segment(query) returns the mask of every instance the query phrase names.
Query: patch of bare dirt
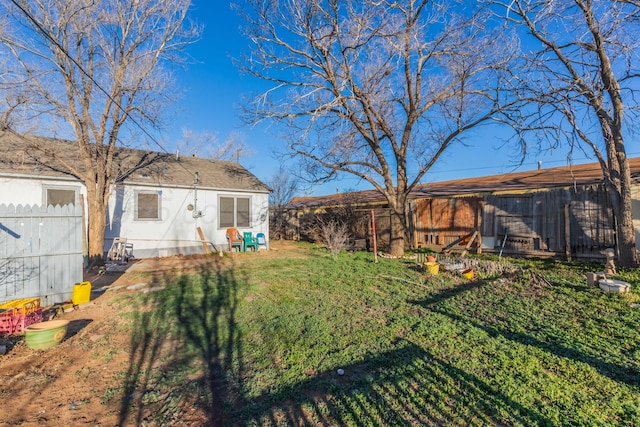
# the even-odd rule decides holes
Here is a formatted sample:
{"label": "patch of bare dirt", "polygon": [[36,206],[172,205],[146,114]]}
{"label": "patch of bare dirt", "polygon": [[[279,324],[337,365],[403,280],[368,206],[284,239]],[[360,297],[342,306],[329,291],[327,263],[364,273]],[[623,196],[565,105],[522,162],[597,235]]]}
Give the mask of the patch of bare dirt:
{"label": "patch of bare dirt", "polygon": [[[144,287],[129,286],[150,281],[149,273],[161,275],[171,271],[198,270],[212,261],[212,255],[136,260],[120,268],[113,268],[102,274],[89,274],[84,279],[92,282],[92,301],[69,312],[51,309],[45,311],[45,320],[52,316],[70,321],[68,332],[64,341],[56,347],[46,350],[31,350],[21,337],[0,337],[0,344],[7,345],[7,353],[0,356],[0,426],[119,426],[144,424],[150,414],[136,414],[136,420],[130,415],[124,420],[122,414],[121,399],[111,398],[121,387],[124,380],[123,375],[130,363],[130,337],[126,334],[114,333],[114,321],[119,315],[117,299],[138,292],[144,291]],[[262,251],[252,254],[232,254],[224,257],[232,260],[250,256],[271,257],[296,256],[294,244],[282,241],[273,243],[270,251]],[[194,413],[190,420],[184,420],[182,425],[200,425],[206,417]]]}

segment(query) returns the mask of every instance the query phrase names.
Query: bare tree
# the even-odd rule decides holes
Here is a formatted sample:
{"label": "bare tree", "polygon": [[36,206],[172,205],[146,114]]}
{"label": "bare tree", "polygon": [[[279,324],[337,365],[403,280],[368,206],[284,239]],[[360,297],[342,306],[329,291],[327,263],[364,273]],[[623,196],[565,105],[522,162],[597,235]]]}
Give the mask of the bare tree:
{"label": "bare tree", "polygon": [[[633,1],[565,0],[557,1],[507,0],[487,2],[500,7],[501,17],[510,23],[526,30],[522,44],[528,49],[525,66],[515,87],[519,97],[530,105],[509,116],[508,121],[517,130],[522,149],[526,151],[531,148],[527,141],[529,134],[535,131],[539,142],[545,141],[555,147],[564,142],[569,144],[569,160],[576,150],[596,156],[601,167],[615,217],[619,263],[624,266],[636,266],[637,260],[632,213],[631,179],[624,138],[631,136],[631,128],[638,115],[638,103],[634,93],[638,84],[640,41],[637,36],[640,29],[640,3]],[[625,121],[625,110],[631,118]]]}
{"label": "bare tree", "polygon": [[222,142],[218,135],[219,134],[206,131],[202,132],[197,132],[187,129],[182,129],[183,138],[178,143],[178,149],[185,154],[197,155],[201,157],[207,157],[216,160],[221,160],[239,162],[242,157],[247,157],[253,154],[252,150],[247,145],[243,134],[236,132],[230,132]]}
{"label": "bare tree", "polygon": [[496,89],[500,86],[502,70],[507,67],[514,43],[501,40],[487,30],[485,15],[458,4],[425,0],[388,1],[384,0],[245,0],[238,9],[247,23],[247,34],[253,44],[251,55],[238,62],[245,72],[271,83],[271,87],[247,107],[245,119],[252,122],[267,120],[287,125],[288,152],[301,159],[308,177],[315,182],[323,182],[341,173],[353,174],[368,182],[385,196],[391,213],[391,254],[400,255],[405,251],[407,198],[410,192],[449,147],[460,142],[465,132],[489,121],[502,106]]}
{"label": "bare tree", "polygon": [[182,61],[178,54],[182,48],[196,39],[200,30],[186,21],[190,0],[43,0],[10,0],[0,4],[3,31],[0,35],[0,46],[10,59],[10,77],[4,78],[2,89],[13,93],[13,97],[28,106],[26,113],[29,117],[42,116],[49,123],[63,123],[76,143],[82,160],[77,165],[59,159],[66,169],[85,183],[87,191],[89,256],[95,262],[103,257],[107,203],[117,172],[114,157],[116,147],[135,127],[126,124],[155,126],[168,101],[167,89],[172,77],[164,65]]}
{"label": "bare tree", "polygon": [[340,252],[347,247],[348,237],[348,226],[334,219],[326,220],[318,217],[317,221],[322,239],[334,260],[337,260]]}
{"label": "bare tree", "polygon": [[278,238],[282,238],[285,234],[286,210],[286,206],[293,198],[299,190],[299,181],[297,177],[281,165],[277,172],[269,179],[268,184],[271,187],[272,191],[269,195],[270,221],[273,227],[272,234]]}

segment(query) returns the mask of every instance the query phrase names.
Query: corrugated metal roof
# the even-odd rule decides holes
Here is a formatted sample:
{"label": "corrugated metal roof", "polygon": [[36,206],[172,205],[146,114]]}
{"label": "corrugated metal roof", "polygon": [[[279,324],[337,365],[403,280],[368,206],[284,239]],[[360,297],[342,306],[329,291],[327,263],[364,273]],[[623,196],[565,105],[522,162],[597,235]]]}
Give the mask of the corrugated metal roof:
{"label": "corrugated metal roof", "polygon": [[[410,194],[410,199],[445,197],[457,197],[504,193],[521,194],[534,191],[542,191],[546,189],[579,185],[602,183],[603,175],[599,163],[584,164],[480,177],[446,181],[418,185]],[[386,204],[386,200],[376,189],[358,192],[312,197],[301,197],[293,199],[287,207],[293,209],[314,208],[324,206],[334,206],[348,203],[356,205]],[[640,158],[630,158],[629,162],[632,175],[640,175]]]}
{"label": "corrugated metal roof", "polygon": [[[199,187],[206,188],[242,191],[269,192],[270,188],[238,163],[206,159],[190,156],[177,156],[164,153],[126,148],[119,148],[115,155],[117,159],[114,164],[118,181],[132,184],[176,186],[193,186],[197,171]],[[73,177],[61,160],[66,161],[83,170],[79,149],[75,142],[41,137],[22,138],[4,132],[0,136],[0,174],[7,175],[52,178]]]}

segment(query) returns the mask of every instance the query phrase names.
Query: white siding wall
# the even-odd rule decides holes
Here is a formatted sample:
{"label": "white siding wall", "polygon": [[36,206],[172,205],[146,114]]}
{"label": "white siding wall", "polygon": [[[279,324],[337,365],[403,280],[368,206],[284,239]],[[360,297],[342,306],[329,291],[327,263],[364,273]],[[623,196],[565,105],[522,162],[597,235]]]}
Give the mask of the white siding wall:
{"label": "white siding wall", "polygon": [[[217,249],[227,249],[225,233],[227,229],[219,227],[218,212],[218,196],[241,197],[251,197],[251,227],[238,229],[242,231],[263,232],[269,241],[268,222],[268,195],[245,192],[232,192],[202,189],[198,189],[196,209],[204,214],[200,217],[194,218],[193,213],[187,210],[187,206],[194,203],[194,188],[169,188],[146,185],[114,187],[109,202],[107,222],[105,233],[105,253],[110,249],[114,237],[127,238],[128,242],[133,244],[134,257],[141,258],[185,254],[200,254],[204,253],[196,227],[201,227],[206,239],[214,244]],[[86,188],[77,181],[53,179],[6,177],[0,177],[0,203],[30,205],[44,203],[44,189],[48,186],[74,188],[86,199]],[[161,219],[156,221],[142,220],[135,220],[135,194],[137,190],[150,191],[161,191]]]}
{"label": "white siding wall", "polygon": [[86,192],[84,187],[80,182],[73,180],[65,180],[42,178],[3,177],[2,177],[0,177],[0,203],[11,204],[32,205],[34,204],[41,205],[45,203],[44,197],[44,188],[48,187],[54,187],[76,189],[78,193],[86,196]]}
{"label": "white siding wall", "polygon": [[[134,256],[138,258],[144,258],[160,256],[199,254],[204,253],[196,227],[201,227],[206,239],[214,244],[217,249],[227,250],[226,229],[219,226],[218,213],[218,196],[229,196],[250,197],[252,219],[250,228],[238,228],[242,231],[263,232],[268,237],[268,217],[263,221],[268,209],[268,194],[262,194],[235,192],[225,192],[203,189],[197,189],[197,201],[194,200],[196,193],[193,188],[163,188],[141,185],[135,186],[129,185],[125,187],[120,186],[113,191],[109,204],[107,229],[105,235],[105,253],[109,249],[115,237],[126,238],[128,243],[132,243]],[[161,211],[161,220],[136,220],[136,191],[157,191],[160,197]],[[194,218],[194,211],[200,211],[202,216]],[[190,204],[195,206],[195,210],[190,212],[187,208]]]}

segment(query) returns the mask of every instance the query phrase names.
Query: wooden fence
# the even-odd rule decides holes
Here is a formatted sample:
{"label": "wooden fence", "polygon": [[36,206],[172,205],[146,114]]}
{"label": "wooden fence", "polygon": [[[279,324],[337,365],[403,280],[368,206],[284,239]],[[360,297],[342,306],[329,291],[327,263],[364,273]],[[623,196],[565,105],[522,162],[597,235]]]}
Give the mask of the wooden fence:
{"label": "wooden fence", "polygon": [[462,244],[475,233],[481,237],[472,244],[477,248],[481,241],[483,250],[530,256],[564,256],[569,259],[602,260],[605,249],[616,247],[615,230],[613,214],[606,191],[601,185],[577,185],[572,188],[558,188],[528,193],[508,194],[491,194],[473,197],[420,199],[415,201],[417,246],[442,247],[457,242]]}
{"label": "wooden fence", "polygon": [[[516,255],[549,257],[558,256],[574,259],[603,261],[606,248],[616,248],[614,215],[605,189],[600,183],[570,186],[530,191],[476,195],[460,197],[440,197],[415,199],[410,202],[408,216],[408,247],[428,247],[438,250],[472,249]],[[390,243],[390,211],[380,204],[351,206],[346,202],[338,206],[293,209],[286,211],[284,239],[317,241],[317,218],[336,218],[341,223],[350,225],[349,234],[353,239],[368,239],[371,235],[369,211],[375,209],[377,242],[379,248],[385,248]]]}
{"label": "wooden fence", "polygon": [[42,208],[38,206],[6,205],[0,203],[0,302],[16,299],[40,297],[42,306],[70,299],[74,284],[81,282],[83,277],[82,236],[82,216],[80,207],[71,205]]}

